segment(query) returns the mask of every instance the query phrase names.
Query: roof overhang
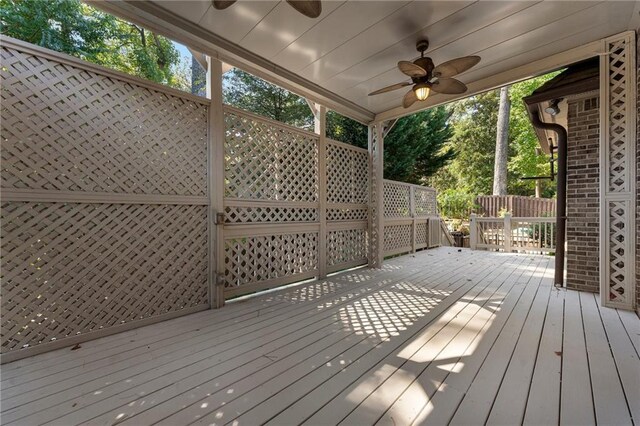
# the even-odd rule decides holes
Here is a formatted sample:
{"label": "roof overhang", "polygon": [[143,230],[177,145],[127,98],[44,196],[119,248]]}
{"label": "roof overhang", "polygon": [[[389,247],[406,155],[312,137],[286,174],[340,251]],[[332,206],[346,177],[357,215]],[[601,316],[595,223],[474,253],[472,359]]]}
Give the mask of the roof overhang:
{"label": "roof overhang", "polygon": [[[599,94],[599,58],[593,58],[572,65],[537,89],[533,93],[522,100],[527,107],[527,112],[531,120],[533,115],[537,115],[545,123],[559,124],[566,128],[568,123],[568,99],[587,94]],[[534,127],[535,132],[543,151],[547,154],[551,154],[551,145],[557,146],[557,133]],[[551,101],[556,101],[559,111],[555,114],[544,111]]]}
{"label": "roof overhang", "polygon": [[[185,18],[179,8],[186,9],[191,6],[211,9],[209,0],[200,0],[181,3],[173,1],[84,0],[101,9],[164,35],[225,63],[249,72],[341,114],[366,124],[396,119],[426,109],[530,78],[603,53],[601,39],[640,25],[640,2],[585,2],[574,7],[572,2],[477,2],[470,0],[451,7],[452,2],[386,2],[388,10],[431,7],[433,14],[442,13],[438,20],[415,32],[415,23],[425,17],[419,16],[412,22],[406,15],[396,16],[399,11],[391,11],[376,22],[367,20],[372,5],[383,2],[348,3],[332,2],[326,9],[349,7],[355,14],[363,7],[362,27],[383,27],[379,30],[394,33],[399,42],[388,48],[376,38],[361,40],[359,46],[371,44],[373,63],[378,69],[370,72],[372,76],[361,83],[358,69],[369,68],[369,61],[350,66],[354,68],[341,83],[356,85],[349,90],[339,90],[340,84],[325,83],[326,79],[318,78],[307,68],[279,65],[278,58],[261,56],[263,50],[247,48],[244,39],[223,36],[226,20],[214,32],[197,17]],[[467,84],[468,91],[460,95],[435,95],[406,109],[398,105],[402,96],[389,95],[383,102],[373,103],[366,95],[370,88],[398,78],[394,64],[399,54],[406,58],[414,48],[406,45],[419,37],[450,33],[452,27],[461,33],[459,38],[440,40],[433,58],[439,62],[452,56],[477,53],[483,56],[482,70],[463,74],[461,79]],[[270,0],[270,9],[260,2],[245,2],[246,8],[251,13],[251,7],[269,9],[255,21],[261,23],[273,15],[291,9]],[[477,9],[497,9],[506,4],[517,10],[506,11],[492,21],[477,13]],[[572,28],[559,41],[551,37],[570,23],[583,22],[599,26]],[[523,34],[507,39],[492,33],[493,25],[502,25],[514,33]],[[282,22],[283,16],[275,16],[285,28],[288,24],[304,25],[293,16]],[[241,15],[221,15],[234,7],[214,13],[214,19],[232,19]],[[534,19],[538,25],[522,33],[518,27]],[[306,45],[312,50],[323,43],[311,38]],[[553,16],[554,8],[564,8],[565,18]],[[354,52],[351,39],[332,49],[348,47]],[[337,55],[332,61],[340,69],[346,68]],[[494,40],[481,37],[488,29]],[[600,22],[594,22],[600,15],[608,15]],[[544,44],[526,46],[544,39]],[[315,29],[316,21],[305,24]],[[414,33],[406,37],[408,26]],[[263,47],[269,43],[269,39],[261,41]],[[331,28],[339,30],[340,21]],[[441,10],[449,7],[448,16]],[[325,63],[318,67],[330,66]]]}
{"label": "roof overhang", "polygon": [[84,0],[88,3],[116,16],[145,27],[185,45],[192,49],[217,59],[225,63],[251,73],[314,102],[319,103],[343,115],[365,124],[371,122],[375,117],[374,113],[336,94],[241,47],[187,20],[167,11],[153,2],[141,1],[106,0]]}

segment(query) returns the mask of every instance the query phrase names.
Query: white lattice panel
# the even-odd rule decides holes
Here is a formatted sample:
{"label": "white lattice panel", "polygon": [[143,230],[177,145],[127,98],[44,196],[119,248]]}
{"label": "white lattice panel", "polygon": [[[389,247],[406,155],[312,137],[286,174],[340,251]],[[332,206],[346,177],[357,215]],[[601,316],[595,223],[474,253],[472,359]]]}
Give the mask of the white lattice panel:
{"label": "white lattice panel", "polygon": [[227,238],[224,243],[225,251],[225,288],[230,289],[277,279],[316,270],[317,266],[318,232],[301,232],[299,233]]}
{"label": "white lattice panel", "polygon": [[368,155],[366,151],[348,147],[336,142],[327,142],[327,202],[332,203],[341,203],[364,204],[368,203],[368,198],[369,184],[368,180],[369,170],[369,164]]}
{"label": "white lattice panel", "polygon": [[629,190],[629,157],[628,152],[629,146],[627,142],[629,129],[628,123],[630,110],[629,105],[629,68],[633,66],[630,61],[626,47],[628,41],[624,39],[619,39],[608,43],[609,58],[608,75],[608,89],[609,93],[608,106],[608,192],[623,192]]}
{"label": "white lattice panel", "polygon": [[416,223],[416,248],[422,248],[427,247],[429,243],[429,225],[427,221],[423,221],[425,222],[420,222]]}
{"label": "white lattice panel", "polygon": [[224,114],[226,129],[225,158],[225,197],[247,199],[314,202],[318,202],[318,172],[317,168],[318,138],[303,131],[298,131],[283,125],[279,125],[227,107]]}
{"label": "white lattice panel", "polygon": [[636,146],[638,136],[636,132],[637,111],[636,98],[636,75],[637,71],[635,33],[629,32],[622,35],[609,38],[604,41],[604,48],[608,55],[602,55],[600,61],[601,78],[600,85],[601,158],[600,231],[601,236],[600,247],[601,264],[600,269],[600,289],[603,305],[619,308],[634,309],[636,304],[635,239],[636,227],[632,225],[636,219]]}
{"label": "white lattice panel", "polygon": [[409,185],[386,181],[384,183],[384,217],[386,218],[411,217],[410,202],[410,193],[411,189]]}
{"label": "white lattice panel", "polygon": [[414,186],[414,195],[415,215],[424,217],[429,216],[435,216],[438,214],[437,210],[436,191],[431,188],[422,188]]}
{"label": "white lattice panel", "polygon": [[385,225],[384,230],[384,250],[385,254],[389,253],[394,254],[404,251],[412,251],[412,224],[402,224],[400,225]]}
{"label": "white lattice panel", "polygon": [[366,262],[368,249],[367,242],[367,234],[366,229],[352,229],[348,230],[337,230],[328,232],[327,247],[327,260],[329,266],[344,264],[359,261]]}
{"label": "white lattice panel", "polygon": [[85,69],[7,47],[2,47],[2,60],[2,187],[95,192],[206,196],[207,108],[205,104],[129,83]]}
{"label": "white lattice panel", "polygon": [[331,208],[327,209],[327,221],[366,221],[368,218],[368,208],[364,207],[353,208],[349,207],[343,208]]}
{"label": "white lattice panel", "polygon": [[207,303],[207,206],[8,202],[2,204],[2,352],[48,342]]}
{"label": "white lattice panel", "polygon": [[225,223],[267,223],[290,222],[318,222],[318,208],[313,208],[287,207],[281,206],[253,206],[249,207],[241,206],[225,206]]}
{"label": "white lattice panel", "polygon": [[609,292],[608,297],[609,301],[619,304],[625,305],[631,303],[630,296],[627,284],[628,252],[631,248],[628,242],[628,222],[630,206],[628,202],[623,201],[609,202],[608,215],[609,236],[610,240],[608,245],[609,285]]}

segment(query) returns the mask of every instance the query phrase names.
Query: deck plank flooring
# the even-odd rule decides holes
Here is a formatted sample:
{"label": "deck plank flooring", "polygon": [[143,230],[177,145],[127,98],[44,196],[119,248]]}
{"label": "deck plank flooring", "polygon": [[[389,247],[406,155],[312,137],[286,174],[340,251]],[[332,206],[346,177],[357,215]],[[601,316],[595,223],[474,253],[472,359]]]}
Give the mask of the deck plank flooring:
{"label": "deck plank flooring", "polygon": [[1,381],[2,423],[19,425],[126,424],[217,424],[251,425],[328,424],[360,425],[570,423],[639,424],[640,366],[638,355],[640,321],[635,314],[600,307],[596,296],[553,288],[553,261],[552,257],[482,252],[443,247],[389,260],[381,270],[360,269],[341,273],[322,281],[313,282],[229,304],[224,309],[201,312],[81,344],[78,350],[63,349],[3,365]]}

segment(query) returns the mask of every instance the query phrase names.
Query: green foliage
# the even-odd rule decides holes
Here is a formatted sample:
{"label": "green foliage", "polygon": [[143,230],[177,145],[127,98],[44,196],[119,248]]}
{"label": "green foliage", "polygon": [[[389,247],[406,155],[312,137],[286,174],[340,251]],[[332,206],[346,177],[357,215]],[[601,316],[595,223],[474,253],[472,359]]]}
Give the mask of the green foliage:
{"label": "green foliage", "polygon": [[366,149],[368,144],[368,127],[347,117],[345,117],[333,111],[327,111],[326,120],[327,121],[326,130],[327,137],[335,140]]}
{"label": "green foliage", "polygon": [[[536,176],[550,176],[549,156],[541,152],[538,140],[528,116],[525,105],[522,99],[559,73],[556,72],[514,84],[511,88],[510,94],[512,105],[510,120],[511,150],[508,167],[511,178],[508,183],[509,194],[518,195],[533,195],[535,191],[535,180],[523,180],[519,177]],[[542,197],[553,197],[555,193],[555,181],[541,180]]]}
{"label": "green foliage", "polygon": [[452,189],[448,189],[438,193],[437,197],[438,201],[438,206],[441,216],[450,219],[468,219],[471,213],[476,210],[475,195]]}
{"label": "green foliage", "polygon": [[[452,113],[451,121],[454,132],[449,144],[458,154],[449,167],[440,170],[429,182],[440,192],[454,190],[475,196],[492,193],[497,120],[499,97],[499,89],[474,96],[454,103],[450,106]],[[528,95],[545,82],[554,77],[555,73],[532,79],[512,85],[510,89],[511,106],[510,123],[508,194],[532,196],[535,192],[535,180],[521,180],[520,177],[533,176],[548,176],[550,172],[549,167],[548,156],[537,152],[539,145],[538,140],[530,123],[522,98]],[[555,183],[547,180],[541,181],[542,197],[552,197],[555,193]]]}
{"label": "green foliage", "polygon": [[454,131],[449,123],[449,114],[444,107],[438,107],[419,112],[399,119],[385,139],[384,144],[384,157],[385,163],[384,178],[417,184],[424,184],[426,179],[451,162],[456,155],[455,149],[445,146]]}
{"label": "green foliage", "polygon": [[299,96],[241,70],[235,69],[225,74],[224,79],[224,102],[230,105],[294,126],[309,130],[313,130],[313,116],[307,102]]}
{"label": "green foliage", "polygon": [[457,157],[451,164],[444,176],[437,176],[431,183],[440,191],[452,189],[475,195],[491,193],[493,176],[497,119],[499,96],[497,91],[492,91],[456,102],[451,107],[452,117],[453,135],[448,145],[458,153]]}
{"label": "green foliage", "polygon": [[170,40],[137,26],[100,11],[77,0],[0,0],[0,30],[3,34],[91,62],[167,85],[187,90],[190,86],[184,65],[180,63],[180,54]]}

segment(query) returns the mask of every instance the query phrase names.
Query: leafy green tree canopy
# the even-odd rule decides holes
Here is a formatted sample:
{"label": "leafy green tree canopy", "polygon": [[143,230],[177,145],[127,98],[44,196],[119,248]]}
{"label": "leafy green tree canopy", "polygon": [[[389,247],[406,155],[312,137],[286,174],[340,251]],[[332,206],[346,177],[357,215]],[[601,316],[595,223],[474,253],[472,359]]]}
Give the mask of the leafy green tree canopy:
{"label": "leafy green tree canopy", "polygon": [[185,66],[180,64],[179,52],[171,41],[134,24],[122,20],[98,10],[78,0],[0,0],[0,33],[12,37],[120,71],[188,91],[190,85],[185,70]]}
{"label": "leafy green tree canopy", "polygon": [[[455,192],[459,192],[475,196],[492,194],[497,120],[499,97],[499,90],[494,90],[452,103],[449,107],[452,113],[451,124],[454,130],[448,145],[458,153],[449,167],[439,170],[431,180],[431,184],[442,194]],[[510,117],[507,190],[510,195],[534,196],[536,184],[534,180],[522,180],[521,177],[538,176],[548,176],[550,172],[548,155],[540,153],[538,141],[527,114],[522,98],[530,94],[545,82],[554,77],[556,72],[514,84],[510,88],[511,111]],[[555,182],[548,180],[540,180],[541,197],[553,197],[555,193]]]}
{"label": "leafy green tree canopy", "polygon": [[449,146],[445,146],[453,133],[453,129],[449,122],[449,114],[445,108],[440,106],[400,118],[384,140],[384,178],[417,184],[425,184],[425,180],[451,162],[456,157],[456,150]]}
{"label": "leafy green tree canopy", "polygon": [[224,102],[230,105],[294,126],[306,129],[313,129],[313,116],[307,102],[297,95],[241,70],[235,69],[225,73],[223,90]]}

